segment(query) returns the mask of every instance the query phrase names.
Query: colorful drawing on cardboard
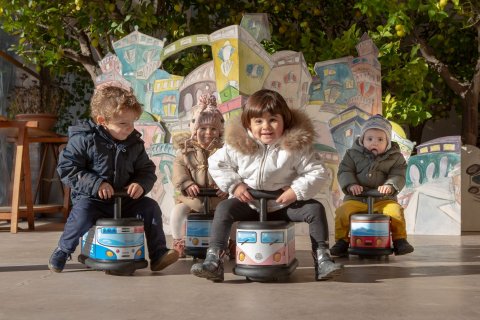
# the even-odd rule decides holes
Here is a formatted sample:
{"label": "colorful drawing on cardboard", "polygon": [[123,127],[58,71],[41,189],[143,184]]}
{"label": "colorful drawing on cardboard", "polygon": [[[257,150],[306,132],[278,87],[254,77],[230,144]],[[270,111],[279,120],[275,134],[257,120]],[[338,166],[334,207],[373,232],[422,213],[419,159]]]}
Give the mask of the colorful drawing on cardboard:
{"label": "colorful drawing on cardboard", "polygon": [[[262,88],[276,90],[284,96],[290,107],[305,110],[312,119],[318,134],[315,142],[319,155],[325,160],[332,182],[328,186],[331,190],[318,199],[327,207],[330,231],[334,229],[333,223],[334,209],[340,204],[341,196],[336,180],[338,164],[345,151],[360,132],[361,125],[370,114],[382,113],[381,102],[381,82],[380,65],[377,58],[378,50],[366,33],[357,46],[358,56],[315,63],[315,76],[311,77],[302,53],[291,51],[281,51],[271,55],[263,49],[260,38],[267,36],[264,16],[260,16],[245,18],[240,25],[226,27],[208,35],[195,35],[186,37],[164,47],[162,41],[146,38],[135,32],[116,43],[116,56],[106,57],[103,73],[99,78],[99,85],[108,81],[119,81],[123,85],[130,85],[144,103],[146,113],[152,113],[152,122],[161,121],[160,126],[145,129],[145,123],[136,126],[144,132],[144,138],[150,141],[149,151],[159,168],[159,179],[152,193],[167,214],[173,206],[173,188],[171,184],[171,164],[174,152],[171,145],[167,143],[173,133],[187,130],[192,108],[196,104],[200,95],[205,92],[217,94],[220,109],[226,120],[241,112],[241,108],[250,94]],[[445,177],[428,167],[419,169],[416,177],[414,171],[415,156],[411,161],[412,171],[410,185],[402,195],[402,203],[410,208],[410,199],[415,217],[415,229],[409,229],[410,233],[424,232],[437,224],[437,220],[424,219],[420,211],[423,206],[444,212],[437,217],[447,216],[455,220],[460,209],[455,209],[451,196],[453,187],[458,179],[459,164],[455,155],[447,152],[446,160],[438,162],[427,158],[438,167],[446,166],[450,169],[449,176]],[[196,45],[211,45],[213,60],[200,66],[183,78],[157,69],[163,60],[180,51]],[[407,160],[415,144],[407,139],[401,127],[397,126],[392,133],[393,140],[398,142]],[[476,199],[480,179],[475,166],[471,166],[469,178],[471,195]],[[420,192],[416,189],[426,189],[430,183],[435,183],[436,194]]]}
{"label": "colorful drawing on cardboard", "polygon": [[460,153],[461,141],[459,136],[449,136],[428,141],[416,147],[417,154],[409,158],[406,176],[406,186],[399,195],[399,201],[405,209],[404,213],[407,223],[407,232],[411,234],[442,235],[459,235],[461,231],[461,217],[460,206],[455,195],[455,178],[460,175]]}

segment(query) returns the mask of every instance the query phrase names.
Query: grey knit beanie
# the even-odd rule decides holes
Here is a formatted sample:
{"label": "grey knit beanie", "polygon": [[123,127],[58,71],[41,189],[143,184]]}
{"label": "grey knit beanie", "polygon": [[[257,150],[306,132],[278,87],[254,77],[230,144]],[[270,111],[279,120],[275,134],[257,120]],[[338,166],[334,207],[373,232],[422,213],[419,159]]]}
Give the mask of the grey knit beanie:
{"label": "grey knit beanie", "polygon": [[386,133],[387,141],[387,148],[386,150],[390,149],[391,146],[392,126],[388,120],[382,116],[378,114],[377,115],[371,116],[364,124],[362,128],[360,137],[359,141],[362,146],[364,137],[366,131],[370,129],[378,129],[383,131]]}

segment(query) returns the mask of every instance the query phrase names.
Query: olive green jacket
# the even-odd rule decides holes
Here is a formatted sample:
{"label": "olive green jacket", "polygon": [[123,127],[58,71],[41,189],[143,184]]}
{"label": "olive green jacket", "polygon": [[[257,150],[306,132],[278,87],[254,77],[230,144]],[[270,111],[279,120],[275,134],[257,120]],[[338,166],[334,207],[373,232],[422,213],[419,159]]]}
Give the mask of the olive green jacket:
{"label": "olive green jacket", "polygon": [[391,148],[384,153],[377,156],[362,146],[357,138],[351,148],[347,150],[340,164],[337,176],[340,186],[345,194],[344,200],[356,200],[361,201],[364,199],[349,194],[347,190],[350,185],[357,184],[370,189],[375,189],[380,186],[385,184],[392,185],[396,191],[393,195],[384,197],[384,199],[389,199],[396,200],[396,195],[405,185],[406,180],[405,178],[407,165],[405,159],[401,153],[398,143],[392,141]]}

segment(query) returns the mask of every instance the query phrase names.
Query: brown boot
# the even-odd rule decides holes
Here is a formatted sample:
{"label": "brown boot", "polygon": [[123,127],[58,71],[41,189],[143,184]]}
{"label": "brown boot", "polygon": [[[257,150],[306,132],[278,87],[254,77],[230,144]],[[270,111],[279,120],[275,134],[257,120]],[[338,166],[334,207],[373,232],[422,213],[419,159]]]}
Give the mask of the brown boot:
{"label": "brown boot", "polygon": [[173,249],[177,251],[179,255],[179,258],[184,258],[186,257],[185,252],[185,243],[184,239],[173,239]]}

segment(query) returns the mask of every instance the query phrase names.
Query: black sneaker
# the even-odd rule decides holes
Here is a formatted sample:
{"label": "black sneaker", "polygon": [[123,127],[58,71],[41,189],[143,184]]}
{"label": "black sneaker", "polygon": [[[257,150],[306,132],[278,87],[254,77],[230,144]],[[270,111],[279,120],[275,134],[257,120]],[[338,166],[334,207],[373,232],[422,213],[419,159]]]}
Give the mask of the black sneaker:
{"label": "black sneaker", "polygon": [[410,253],[411,253],[414,251],[414,247],[408,243],[409,242],[405,239],[398,239],[393,241],[394,251],[395,255],[404,255]]}
{"label": "black sneaker", "polygon": [[150,266],[151,270],[154,271],[158,271],[162,270],[175,262],[179,259],[179,255],[177,251],[172,249],[165,251],[165,253],[159,257],[151,261]]}
{"label": "black sneaker", "polygon": [[58,273],[62,272],[65,266],[67,260],[71,260],[71,254],[67,253],[63,251],[58,247],[57,247],[52,254],[49,260],[48,266],[51,271]]}
{"label": "black sneaker", "polygon": [[343,257],[348,255],[348,253],[349,243],[342,239],[339,239],[330,249],[330,253],[332,256]]}

